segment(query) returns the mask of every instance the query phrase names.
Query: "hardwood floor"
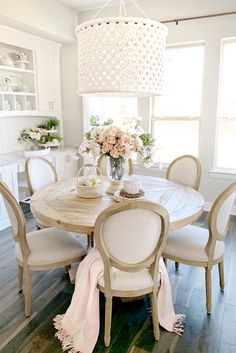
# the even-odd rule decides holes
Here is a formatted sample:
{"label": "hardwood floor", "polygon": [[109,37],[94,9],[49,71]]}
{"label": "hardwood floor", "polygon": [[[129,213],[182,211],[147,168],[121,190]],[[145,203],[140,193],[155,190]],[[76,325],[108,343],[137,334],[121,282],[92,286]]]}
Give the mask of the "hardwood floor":
{"label": "hardwood floor", "polygon": [[[172,262],[168,260],[168,268],[176,312],[186,314],[185,334],[181,337],[161,329],[161,341],[155,342],[153,338],[152,327],[148,309],[150,305],[148,298],[134,302],[123,303],[118,299],[114,299],[112,325],[112,338],[110,347],[105,349],[103,342],[104,300],[101,294],[101,326],[99,338],[94,353],[149,353],[236,353],[236,224],[236,217],[231,217],[230,230],[226,242],[225,267],[225,278],[226,284],[224,293],[220,293],[219,286],[217,267],[213,270],[213,291],[212,300],[213,308],[211,317],[206,315],[205,306],[204,270],[181,265],[178,274]],[[0,232],[0,353],[57,353],[62,352],[60,344],[54,336],[54,329],[51,321],[56,314],[65,312],[69,304],[73,291],[73,287],[70,283],[67,275],[63,269],[41,272],[34,272],[32,278],[32,304],[33,314],[27,320],[24,315],[24,299],[23,294],[18,294],[17,287],[17,275],[14,254],[14,243],[10,235],[10,229]],[[26,213],[28,231],[34,229],[35,223],[30,214]],[[203,226],[207,224],[207,215],[203,214],[197,223]]]}

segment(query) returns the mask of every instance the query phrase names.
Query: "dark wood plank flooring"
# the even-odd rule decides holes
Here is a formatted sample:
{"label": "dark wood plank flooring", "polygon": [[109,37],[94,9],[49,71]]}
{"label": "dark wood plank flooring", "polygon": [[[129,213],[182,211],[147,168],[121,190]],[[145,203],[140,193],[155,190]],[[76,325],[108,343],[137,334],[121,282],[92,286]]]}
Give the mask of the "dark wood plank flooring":
{"label": "dark wood plank flooring", "polygon": [[[134,302],[122,303],[118,298],[114,299],[112,325],[112,338],[110,348],[105,348],[103,344],[104,300],[102,294],[100,299],[101,315],[101,326],[99,338],[94,353],[146,353],[150,352],[157,353],[236,353],[236,231],[236,217],[231,217],[230,230],[226,241],[225,270],[226,283],[225,292],[221,293],[219,289],[217,266],[213,272],[213,292],[212,296],[213,308],[211,317],[206,315],[205,306],[204,270],[180,265],[179,273],[175,272],[174,264],[169,260],[168,266],[176,312],[186,314],[185,334],[181,337],[161,329],[161,341],[155,342],[153,338],[151,321],[148,312],[150,304],[148,298]],[[33,273],[32,296],[32,304],[33,312],[31,317],[26,319],[24,315],[24,295],[17,292],[17,275],[14,254],[14,243],[11,237],[10,229],[0,232],[0,353],[57,353],[62,352],[59,342],[54,336],[55,332],[52,323],[52,319],[56,314],[65,312],[69,304],[73,291],[73,287],[63,269],[58,269],[49,271]],[[35,223],[30,213],[26,212],[27,225],[28,231],[35,229]],[[205,227],[207,223],[207,216],[205,212],[196,223]]]}

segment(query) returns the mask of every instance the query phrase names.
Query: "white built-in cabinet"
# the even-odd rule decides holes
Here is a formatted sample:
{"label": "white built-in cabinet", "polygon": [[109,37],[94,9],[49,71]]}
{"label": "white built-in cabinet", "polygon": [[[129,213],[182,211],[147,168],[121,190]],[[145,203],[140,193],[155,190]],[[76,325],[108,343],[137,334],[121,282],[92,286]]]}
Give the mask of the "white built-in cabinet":
{"label": "white built-in cabinet", "polygon": [[[4,26],[0,25],[0,117],[15,116],[42,116],[55,117],[61,120],[61,95],[60,72],[60,44],[47,40]],[[26,59],[20,60],[19,55],[26,55]]]}
{"label": "white built-in cabinet", "polygon": [[60,68],[59,53],[57,48],[49,48],[46,50],[36,50],[36,67],[37,77],[38,99],[38,107],[39,111],[44,112],[57,112],[61,110],[61,96],[60,73]]}
{"label": "white built-in cabinet", "polygon": [[78,170],[78,161],[73,158],[74,153],[62,152],[58,153],[53,156],[53,163],[56,169],[58,177],[58,180],[61,180],[72,177],[77,176]]}
{"label": "white built-in cabinet", "polygon": [[[18,188],[17,173],[17,167],[16,163],[11,165],[5,166],[0,168],[0,180],[2,180],[9,188],[17,200],[18,202],[19,198]],[[0,230],[5,228],[9,226],[10,222],[7,214],[3,200],[1,194],[0,196]]]}

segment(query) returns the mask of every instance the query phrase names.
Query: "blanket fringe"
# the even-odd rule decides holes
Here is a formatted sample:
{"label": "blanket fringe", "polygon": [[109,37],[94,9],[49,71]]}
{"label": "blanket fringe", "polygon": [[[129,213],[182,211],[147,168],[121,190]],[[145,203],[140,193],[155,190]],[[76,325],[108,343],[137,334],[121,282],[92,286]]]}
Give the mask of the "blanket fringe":
{"label": "blanket fringe", "polygon": [[74,348],[74,344],[72,336],[66,332],[62,326],[62,320],[64,316],[65,315],[58,315],[53,319],[54,323],[54,327],[56,328],[57,332],[55,335],[55,337],[57,337],[61,343],[63,351],[68,351],[68,353],[83,353],[79,351],[78,351]]}
{"label": "blanket fringe", "polygon": [[177,314],[176,317],[176,319],[173,325],[173,332],[174,332],[180,336],[182,336],[182,335],[184,331],[184,325],[186,318],[186,316],[181,314]]}

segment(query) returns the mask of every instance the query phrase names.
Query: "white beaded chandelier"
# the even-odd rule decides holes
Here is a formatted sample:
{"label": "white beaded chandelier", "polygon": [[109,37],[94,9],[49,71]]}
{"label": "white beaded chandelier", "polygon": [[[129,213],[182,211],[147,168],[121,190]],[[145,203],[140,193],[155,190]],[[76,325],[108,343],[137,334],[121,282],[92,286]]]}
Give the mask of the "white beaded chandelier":
{"label": "white beaded chandelier", "polygon": [[[153,96],[162,95],[164,70],[164,57],[166,38],[168,31],[167,27],[159,22],[145,18],[128,17],[124,1],[126,0],[120,0],[120,6],[119,17],[100,18],[96,18],[98,15],[111,0],[107,0],[103,7],[99,10],[91,20],[81,24],[76,29],[76,33],[78,40],[78,94],[85,95],[100,95],[105,96],[109,95],[124,96]],[[135,0],[131,1],[145,17],[145,15],[137,4]]]}

